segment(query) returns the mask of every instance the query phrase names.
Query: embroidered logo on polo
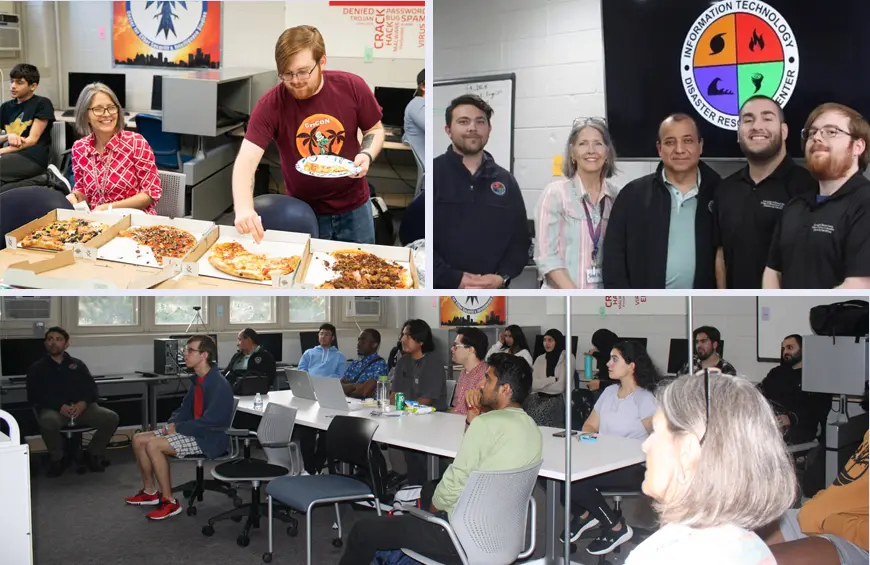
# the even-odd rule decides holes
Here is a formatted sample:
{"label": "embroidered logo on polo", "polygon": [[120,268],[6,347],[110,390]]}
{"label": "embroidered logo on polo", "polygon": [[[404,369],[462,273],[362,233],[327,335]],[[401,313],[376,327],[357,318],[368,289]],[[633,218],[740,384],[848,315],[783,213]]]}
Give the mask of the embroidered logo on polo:
{"label": "embroidered logo on polo", "polygon": [[503,196],[506,192],[506,186],[501,182],[497,181],[491,184],[491,189],[493,193],[499,196]]}
{"label": "embroidered logo on polo", "polygon": [[784,209],[785,203],[777,201],[766,200],[762,200],[760,203],[763,207],[768,208],[780,210]]}
{"label": "embroidered logo on polo", "polygon": [[73,363],[69,365],[69,369],[72,370],[76,370],[78,366],[77,365],[76,363]]}
{"label": "embroidered logo on polo", "polygon": [[817,224],[813,224],[811,228],[812,232],[816,233],[820,233],[833,234],[835,230],[833,225],[818,223]]}
{"label": "embroidered logo on polo", "polygon": [[260,356],[258,356],[254,358],[254,362],[258,364],[261,363],[262,359]]}
{"label": "embroidered logo on polo", "polygon": [[314,114],[304,119],[297,131],[296,140],[298,150],[301,156],[305,157],[317,155],[339,155],[346,139],[346,133],[343,124],[335,117],[325,114]]}

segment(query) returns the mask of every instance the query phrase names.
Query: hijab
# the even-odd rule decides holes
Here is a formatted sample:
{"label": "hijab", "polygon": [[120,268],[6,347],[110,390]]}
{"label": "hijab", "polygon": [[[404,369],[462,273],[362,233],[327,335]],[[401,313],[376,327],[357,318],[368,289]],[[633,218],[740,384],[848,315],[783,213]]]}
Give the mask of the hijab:
{"label": "hijab", "polygon": [[594,332],[591,341],[592,345],[598,350],[593,355],[597,362],[598,376],[603,377],[608,375],[607,363],[609,362],[611,352],[615,344],[620,341],[617,335],[612,331],[605,329],[600,329]]}
{"label": "hijab", "polygon": [[555,348],[550,352],[545,352],[546,360],[546,377],[555,376],[556,372],[556,368],[562,353],[565,349],[565,339],[563,334],[559,331],[555,329],[549,329],[544,335],[553,338],[555,342]]}

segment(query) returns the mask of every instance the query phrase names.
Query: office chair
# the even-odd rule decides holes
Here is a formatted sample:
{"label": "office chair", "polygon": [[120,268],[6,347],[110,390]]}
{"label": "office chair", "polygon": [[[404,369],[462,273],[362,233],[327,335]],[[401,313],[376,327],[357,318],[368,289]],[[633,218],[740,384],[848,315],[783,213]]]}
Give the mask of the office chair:
{"label": "office chair", "polygon": [[425,238],[425,196],[422,192],[412,200],[403,213],[399,229],[399,239],[402,245],[408,245],[418,240]]}
{"label": "office chair", "polygon": [[425,184],[425,166],[413,147],[407,141],[403,143],[408,146],[414,158],[417,168],[417,179],[415,191],[415,197],[419,195],[423,192]]}
{"label": "office chair", "polygon": [[158,215],[174,218],[181,218],[185,216],[186,208],[186,177],[183,173],[158,170],[158,174],[161,187],[161,196],[156,205],[156,211]]}
{"label": "office chair", "polygon": [[162,128],[163,117],[140,113],[135,116],[137,130],[146,140],[151,147],[155,156],[155,161],[158,168],[166,168],[181,171],[184,163],[191,160],[194,156],[182,154],[181,149],[181,135],[174,133],[164,132]]}
{"label": "office chair", "polygon": [[308,204],[296,198],[287,195],[275,194],[266,194],[254,198],[254,206],[257,213],[261,218],[264,229],[302,233],[307,233],[315,238],[319,236],[319,229],[316,215]]}
{"label": "office chair", "polygon": [[30,186],[9,189],[0,193],[0,249],[5,249],[5,235],[10,232],[56,209],[73,209],[72,204],[59,192],[51,187],[43,186]]}
{"label": "office chair", "polygon": [[[601,491],[601,495],[607,498],[612,498],[614,503],[614,511],[618,518],[622,518],[622,499],[630,497],[641,497],[645,496],[641,490],[637,489],[612,489]],[[631,526],[633,533],[631,540],[638,544],[642,542],[652,535],[652,531],[636,526]],[[609,553],[599,555],[598,565],[611,565],[606,556],[612,554],[620,555],[622,546],[617,546],[614,550]],[[571,543],[571,548],[572,554],[576,549],[576,545]]]}

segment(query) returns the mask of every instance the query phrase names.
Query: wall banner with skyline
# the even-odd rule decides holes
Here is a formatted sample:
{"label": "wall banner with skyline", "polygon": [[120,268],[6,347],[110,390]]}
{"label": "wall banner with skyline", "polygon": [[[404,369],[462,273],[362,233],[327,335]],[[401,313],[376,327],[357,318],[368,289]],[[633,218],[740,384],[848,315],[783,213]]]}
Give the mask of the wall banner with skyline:
{"label": "wall banner with skyline", "polygon": [[193,68],[220,69],[222,28],[221,23],[222,5],[217,1],[190,1],[184,2],[145,0],[139,1],[113,1],[113,60],[115,66],[159,67],[184,69]]}
{"label": "wall banner with skyline", "polygon": [[440,301],[440,319],[442,327],[477,326],[501,326],[506,325],[507,313],[507,304],[505,296],[488,297],[484,296],[467,296],[457,297],[441,296]]}

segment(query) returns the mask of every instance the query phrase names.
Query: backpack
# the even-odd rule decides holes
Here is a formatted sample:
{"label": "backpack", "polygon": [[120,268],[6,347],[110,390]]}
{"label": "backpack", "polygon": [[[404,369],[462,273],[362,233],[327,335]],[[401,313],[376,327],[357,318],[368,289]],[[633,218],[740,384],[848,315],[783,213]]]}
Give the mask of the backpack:
{"label": "backpack", "polygon": [[834,336],[859,337],[867,335],[870,316],[870,304],[864,300],[850,300],[811,308],[809,317],[810,325],[814,333],[821,336]]}
{"label": "backpack", "polygon": [[395,237],[392,214],[388,209],[386,204],[382,198],[374,196],[370,198],[372,208],[375,236],[375,244],[391,246],[395,244]]}

